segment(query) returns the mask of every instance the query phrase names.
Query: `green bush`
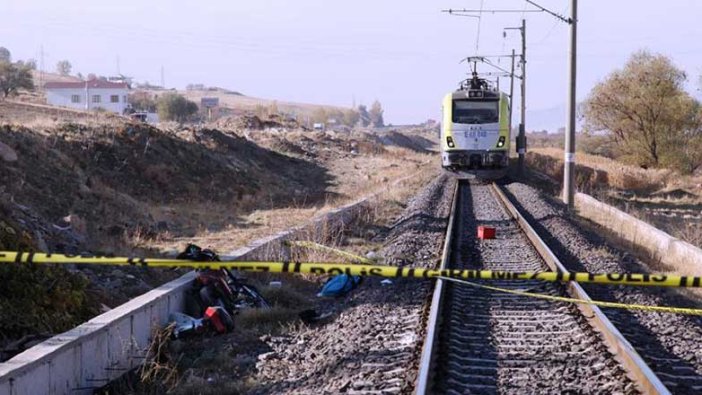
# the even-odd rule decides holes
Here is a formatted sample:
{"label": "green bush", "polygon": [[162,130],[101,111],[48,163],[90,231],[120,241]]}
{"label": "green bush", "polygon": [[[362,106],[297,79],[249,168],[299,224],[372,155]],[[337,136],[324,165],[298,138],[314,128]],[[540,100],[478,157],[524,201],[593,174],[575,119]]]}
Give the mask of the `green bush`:
{"label": "green bush", "polygon": [[[98,312],[97,303],[91,300],[86,293],[88,282],[84,276],[70,272],[63,267],[50,265],[13,264],[0,264],[0,327],[0,337],[8,339],[18,338],[26,334],[55,333],[65,331],[95,316]],[[0,220],[0,250],[29,250],[33,248],[31,238],[4,220]]]}
{"label": "green bush", "polygon": [[169,93],[160,97],[157,103],[157,111],[161,120],[183,122],[187,121],[191,117],[198,112],[198,108],[197,104],[176,93]]}
{"label": "green bush", "polygon": [[70,272],[61,267],[46,265],[12,264],[3,264],[0,268],[0,281],[3,285],[0,289],[0,333],[5,337],[14,338],[29,334],[48,332],[57,333],[67,330],[91,318],[98,312],[97,307],[90,302],[85,293],[88,282],[84,277]]}

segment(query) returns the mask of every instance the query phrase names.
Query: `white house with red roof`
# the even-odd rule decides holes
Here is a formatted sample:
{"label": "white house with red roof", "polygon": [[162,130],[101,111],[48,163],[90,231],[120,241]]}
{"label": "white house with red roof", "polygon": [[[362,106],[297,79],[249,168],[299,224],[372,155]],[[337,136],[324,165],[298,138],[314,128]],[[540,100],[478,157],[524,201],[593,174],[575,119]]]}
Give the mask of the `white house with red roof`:
{"label": "white house with red roof", "polygon": [[57,106],[88,110],[100,108],[109,111],[122,114],[125,109],[128,105],[128,87],[127,83],[119,82],[113,82],[97,79],[87,81],[71,82],[47,82],[44,86],[48,104]]}

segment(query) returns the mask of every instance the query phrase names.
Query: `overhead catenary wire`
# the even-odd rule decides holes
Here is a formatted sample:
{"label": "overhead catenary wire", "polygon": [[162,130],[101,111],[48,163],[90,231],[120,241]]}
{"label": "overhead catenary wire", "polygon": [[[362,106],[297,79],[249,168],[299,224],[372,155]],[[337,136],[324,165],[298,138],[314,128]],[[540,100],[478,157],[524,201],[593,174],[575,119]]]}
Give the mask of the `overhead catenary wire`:
{"label": "overhead catenary wire", "polygon": [[574,21],[572,18],[568,18],[562,15],[556,13],[547,9],[547,8],[543,7],[531,0],[524,0],[528,3],[536,7],[542,11],[547,13],[562,21],[563,22],[570,24]]}
{"label": "overhead catenary wire", "polygon": [[[367,57],[382,59],[390,57],[426,57],[427,51],[410,51],[393,49],[368,41],[349,42],[346,47],[342,48],[336,43],[321,43],[316,40],[305,42],[295,41],[299,45],[292,46],[280,41],[267,42],[265,46],[260,44],[259,40],[220,35],[198,38],[190,32],[182,31],[171,31],[166,34],[156,30],[141,26],[125,29],[117,25],[101,24],[83,26],[90,30],[91,34],[97,34],[103,37],[118,39],[130,38],[142,42],[146,40],[156,44],[177,45],[180,49],[184,46],[194,48],[208,47],[218,49],[227,49],[276,57],[291,55],[307,56],[311,55],[341,57],[346,57],[351,52],[361,54]],[[57,29],[71,32],[75,32],[75,26],[60,20],[49,20],[44,23],[33,25],[38,29]]]}

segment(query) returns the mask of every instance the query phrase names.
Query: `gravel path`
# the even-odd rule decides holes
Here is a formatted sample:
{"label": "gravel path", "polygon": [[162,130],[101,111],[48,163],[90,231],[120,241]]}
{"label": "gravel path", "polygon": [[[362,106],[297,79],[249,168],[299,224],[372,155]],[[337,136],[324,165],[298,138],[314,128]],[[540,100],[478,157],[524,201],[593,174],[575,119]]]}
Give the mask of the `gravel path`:
{"label": "gravel path", "polygon": [[[610,353],[601,338],[590,326],[575,305],[528,298],[448,282],[446,290],[440,335],[435,352],[438,358],[434,392],[448,394],[485,393],[519,394],[528,393],[546,394],[567,392],[580,393],[638,393],[637,389]],[[548,269],[514,220],[509,217],[487,184],[465,183],[461,187],[458,222],[454,234],[451,259],[452,267],[492,270],[540,271]],[[511,289],[527,289],[532,292],[561,296],[566,294],[561,284],[534,281],[492,281],[486,284]],[[478,224],[496,227],[496,238],[491,240],[477,240],[476,235]]]}
{"label": "gravel path", "polygon": [[[302,393],[309,394],[332,393],[356,393],[377,394],[411,393],[415,385],[418,361],[422,346],[426,306],[431,290],[431,282],[396,281],[391,286],[381,286],[378,278],[367,278],[360,288],[344,299],[329,302],[338,313],[333,321],[325,325],[298,328],[289,332],[286,336],[268,337],[263,339],[273,351],[259,357],[256,375],[252,378],[257,382],[256,393]],[[423,267],[436,267],[439,258],[454,189],[454,181],[443,175],[434,180],[413,199],[388,235],[382,254],[388,264],[410,264]]]}
{"label": "gravel path", "polygon": [[[669,389],[676,394],[702,394],[702,317],[604,308],[604,312],[630,342]],[[650,267],[629,254],[611,247],[603,237],[585,229],[567,215],[563,205],[541,194],[534,188],[518,183],[512,183],[507,186],[510,197],[523,212],[566,267],[572,270],[595,272],[655,272]],[[593,299],[650,305],[664,305],[700,308],[699,303],[673,290],[649,287],[642,288],[618,286],[586,285],[585,289]]]}

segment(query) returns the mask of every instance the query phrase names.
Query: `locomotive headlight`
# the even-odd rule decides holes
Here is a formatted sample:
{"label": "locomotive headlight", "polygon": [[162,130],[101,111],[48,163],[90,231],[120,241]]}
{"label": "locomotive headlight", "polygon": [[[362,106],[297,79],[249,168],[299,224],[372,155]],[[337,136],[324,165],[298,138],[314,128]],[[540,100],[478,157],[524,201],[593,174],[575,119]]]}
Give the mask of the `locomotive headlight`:
{"label": "locomotive headlight", "polygon": [[447,144],[449,148],[454,148],[455,146],[455,144],[452,138],[453,137],[447,137]]}
{"label": "locomotive headlight", "polygon": [[504,146],[506,141],[505,136],[500,136],[497,143],[497,147],[500,148]]}

